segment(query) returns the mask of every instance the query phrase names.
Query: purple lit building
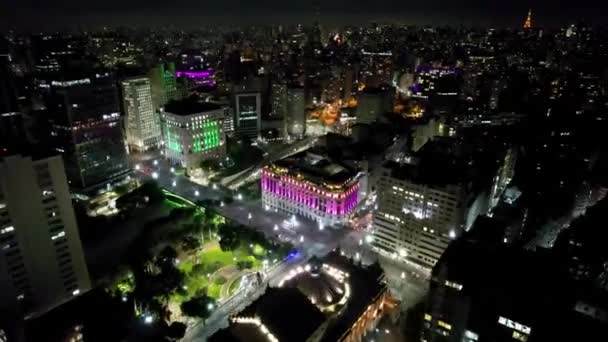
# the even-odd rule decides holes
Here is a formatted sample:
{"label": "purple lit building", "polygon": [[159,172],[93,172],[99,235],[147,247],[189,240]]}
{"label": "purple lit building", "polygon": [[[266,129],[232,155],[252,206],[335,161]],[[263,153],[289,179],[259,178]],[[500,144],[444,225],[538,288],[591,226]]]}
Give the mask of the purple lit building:
{"label": "purple lit building", "polygon": [[216,85],[215,77],[213,69],[202,70],[204,71],[183,70],[179,70],[175,72],[176,78],[186,78],[191,86],[202,86],[215,87]]}
{"label": "purple lit building", "polygon": [[262,200],[265,207],[306,217],[316,221],[323,225],[330,225],[344,223],[357,206],[359,199],[360,173],[343,165],[329,161],[326,157],[309,152],[303,152],[264,167],[261,178]]}

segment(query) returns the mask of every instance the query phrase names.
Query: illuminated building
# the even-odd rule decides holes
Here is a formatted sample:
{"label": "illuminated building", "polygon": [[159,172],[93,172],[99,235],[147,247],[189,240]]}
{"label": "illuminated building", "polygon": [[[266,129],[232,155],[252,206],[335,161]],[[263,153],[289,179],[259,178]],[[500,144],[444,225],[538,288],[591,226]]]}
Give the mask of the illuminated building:
{"label": "illuminated building", "polygon": [[214,87],[216,86],[216,83],[213,69],[209,69],[200,71],[186,70],[179,70],[174,73],[177,78],[183,78],[187,79],[190,86],[191,87],[201,86]]}
{"label": "illuminated building", "polygon": [[284,119],[286,127],[286,132],[289,137],[299,138],[303,137],[306,131],[306,99],[304,89],[303,87],[287,87],[287,111]]}
{"label": "illuminated building", "polygon": [[366,87],[360,95],[358,101],[356,112],[357,123],[369,124],[378,120],[384,113],[392,111],[394,96],[391,90],[384,88],[370,88]]}
{"label": "illuminated building", "polygon": [[50,119],[52,126],[50,131],[53,148],[57,151],[62,153],[70,187],[87,190],[102,186],[109,182],[116,180],[126,175],[130,170],[126,156],[125,144],[122,130],[117,87],[111,74],[107,72],[83,74],[79,77],[65,78],[52,81],[49,102]]}
{"label": "illuminated building", "polygon": [[457,78],[458,74],[458,69],[443,67],[419,66],[416,70],[416,80],[412,90],[412,96],[421,98],[442,97],[456,97],[459,93],[460,86]]}
{"label": "illuminated building", "polygon": [[169,102],[165,107],[161,119],[164,135],[165,157],[172,162],[180,165],[190,170],[200,167],[200,163],[204,160],[216,160],[225,157],[226,153],[225,134],[223,129],[224,109],[217,104],[206,102],[200,102],[193,98]]}
{"label": "illuminated building", "polygon": [[303,152],[276,162],[263,168],[261,177],[262,197],[263,204],[270,208],[293,214],[300,215],[327,225],[338,224],[346,221],[359,202],[360,174],[352,169],[330,161],[324,157],[307,152]]}
{"label": "illuminated building", "polygon": [[277,82],[273,82],[271,87],[271,94],[272,108],[271,112],[269,116],[272,118],[284,118],[287,114],[287,87],[285,84]]}
{"label": "illuminated building", "polygon": [[254,140],[258,138],[261,128],[261,98],[260,93],[239,93],[234,96],[235,108],[235,118],[234,123],[235,131],[238,136],[245,136]]}
{"label": "illuminated building", "polygon": [[523,27],[525,29],[531,29],[533,25],[532,20],[532,11],[533,10],[529,9],[527,16],[524,22]]}
{"label": "illuminated building", "polygon": [[470,228],[478,215],[488,210],[489,196],[486,192],[478,189],[487,185],[490,189],[491,177],[472,177],[469,172],[476,167],[467,163],[454,140],[443,138],[424,145],[418,153],[398,162],[388,161],[384,166],[377,184],[378,208],[374,215],[374,235],[373,246],[379,253],[402,260],[408,260],[430,268],[436,263],[451,240]]}
{"label": "illuminated building", "polygon": [[308,264],[292,268],[281,281],[279,287],[270,287],[259,297],[241,311],[232,316],[228,327],[219,331],[210,337],[209,341],[275,342],[279,341],[302,342],[351,342],[362,341],[367,334],[375,328],[382,318],[394,311],[399,304],[391,297],[384,282],[384,273],[378,264],[363,267],[334,251],[322,259],[312,258]]}
{"label": "illuminated building", "polygon": [[158,114],[154,109],[152,99],[150,81],[148,77],[138,77],[125,80],[121,82],[123,101],[123,107],[125,111],[126,121],[125,128],[128,146],[134,150],[143,151],[156,147],[160,144],[161,137],[160,118]]}
{"label": "illuminated building", "polygon": [[575,322],[575,297],[569,289],[562,265],[554,254],[530,251],[503,243],[503,228],[491,223],[477,228],[477,222],[472,229],[450,245],[433,269],[426,309],[424,314],[421,341],[433,342],[440,341],[468,342],[485,341],[525,342],[539,341],[578,340],[589,333]]}
{"label": "illuminated building", "polygon": [[155,109],[159,110],[171,100],[176,100],[180,98],[177,88],[175,64],[171,63],[166,64],[161,64],[151,69],[149,76],[151,84],[152,98],[154,102]]}
{"label": "illuminated building", "polygon": [[59,155],[36,157],[14,155],[0,159],[0,309],[21,309],[27,315],[32,317],[45,312],[89,290],[91,286],[77,226],[62,160]]}

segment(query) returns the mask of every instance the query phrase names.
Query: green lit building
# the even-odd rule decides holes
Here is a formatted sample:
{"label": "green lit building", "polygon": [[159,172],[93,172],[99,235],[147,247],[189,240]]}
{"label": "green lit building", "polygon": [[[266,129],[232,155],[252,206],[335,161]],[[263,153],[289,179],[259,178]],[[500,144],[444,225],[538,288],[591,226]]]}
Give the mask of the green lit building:
{"label": "green lit building", "polygon": [[168,63],[166,64],[160,64],[152,69],[149,74],[153,103],[156,109],[159,110],[171,100],[178,100],[180,97],[177,87],[177,83],[175,73],[175,67],[174,63]]}
{"label": "green lit building", "polygon": [[165,155],[167,159],[190,170],[197,168],[203,160],[214,160],[226,157],[226,143],[223,125],[224,117],[224,111],[222,107],[214,103],[204,102],[192,98],[169,102],[165,107],[161,118],[164,135],[164,143]]}

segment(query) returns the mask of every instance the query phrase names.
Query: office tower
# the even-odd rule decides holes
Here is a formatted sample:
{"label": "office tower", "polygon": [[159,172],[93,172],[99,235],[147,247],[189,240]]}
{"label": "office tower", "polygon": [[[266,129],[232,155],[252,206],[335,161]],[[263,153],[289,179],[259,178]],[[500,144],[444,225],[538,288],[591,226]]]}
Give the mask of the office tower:
{"label": "office tower", "polygon": [[76,222],[62,160],[59,155],[39,158],[18,155],[4,157],[0,163],[0,308],[22,310],[29,315],[35,316],[63,303],[89,290],[91,286]]}
{"label": "office tower", "polygon": [[273,82],[272,85],[271,94],[272,108],[271,112],[269,116],[271,118],[284,118],[287,113],[287,86],[283,83],[277,82]]}
{"label": "office tower", "polygon": [[180,98],[177,88],[176,73],[175,66],[172,62],[167,64],[160,64],[152,69],[149,74],[151,86],[152,97],[155,109],[159,110],[171,100],[176,100]]}
{"label": "office tower", "polygon": [[121,117],[119,109],[117,87],[112,76],[106,72],[80,74],[84,76],[66,78],[52,81],[50,95],[48,102],[51,125],[51,138],[54,149],[63,154],[66,171],[70,187],[83,190],[91,190],[126,175],[130,170],[127,162],[125,145],[121,125]]}
{"label": "office tower", "polygon": [[240,93],[234,95],[235,109],[235,131],[238,136],[250,137],[253,141],[258,138],[261,127],[261,100],[260,93]]}
{"label": "office tower", "polygon": [[552,254],[528,251],[502,243],[502,231],[491,223],[479,229],[474,228],[449,246],[433,269],[426,309],[423,315],[423,325],[420,342],[467,342],[488,341],[515,342],[588,340],[576,338],[589,334],[574,322],[574,302],[559,262]]}
{"label": "office tower", "polygon": [[394,94],[387,88],[365,88],[359,97],[356,112],[357,123],[369,124],[380,119],[381,116],[387,112],[392,112],[392,107],[394,98]]}
{"label": "office tower", "polygon": [[261,185],[262,189],[262,203],[272,209],[277,209],[287,213],[300,215],[325,225],[344,223],[359,202],[360,175],[357,171],[342,165],[329,161],[326,157],[308,152],[303,152],[281,160],[264,167],[262,171]]}
{"label": "office tower", "polygon": [[2,54],[0,57],[0,153],[18,149],[19,145],[23,144],[26,139],[26,135],[23,115],[20,110],[17,100],[17,93],[12,73],[10,69],[11,56],[8,54]]}
{"label": "office tower", "polygon": [[163,110],[161,120],[165,137],[165,158],[190,170],[198,168],[203,160],[219,160],[226,156],[225,132],[223,128],[224,110],[220,105],[213,103],[198,101],[195,97],[181,100],[169,102]]}
{"label": "office tower", "polygon": [[487,210],[489,195],[484,191],[486,176],[470,176],[476,165],[469,165],[466,157],[460,155],[456,142],[451,139],[437,139],[422,148],[419,153],[401,162],[389,161],[383,166],[377,186],[378,202],[378,209],[374,214],[374,223],[373,246],[380,254],[415,262],[429,269],[434,265],[450,242],[471,226],[478,214],[483,213]]}
{"label": "office tower", "polygon": [[303,137],[306,131],[306,99],[304,89],[303,87],[287,87],[287,110],[285,119],[286,131],[287,135],[294,138],[299,138]]}
{"label": "office tower", "polygon": [[137,77],[121,81],[123,101],[123,107],[125,111],[126,121],[125,127],[127,142],[128,146],[133,150],[142,151],[157,147],[160,142],[161,138],[160,115],[154,110],[151,91],[150,80],[146,77]]}
{"label": "office tower", "polygon": [[45,78],[53,74],[66,70],[66,66],[68,62],[82,57],[84,50],[81,43],[77,38],[70,36],[62,36],[58,34],[42,34],[38,35],[33,35],[30,40],[35,73]]}

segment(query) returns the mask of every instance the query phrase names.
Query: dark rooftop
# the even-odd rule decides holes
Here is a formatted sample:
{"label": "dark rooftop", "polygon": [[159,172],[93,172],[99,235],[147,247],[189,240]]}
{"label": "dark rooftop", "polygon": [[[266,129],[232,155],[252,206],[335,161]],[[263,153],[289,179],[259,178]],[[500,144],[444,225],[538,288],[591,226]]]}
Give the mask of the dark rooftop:
{"label": "dark rooftop", "polygon": [[164,111],[177,115],[183,116],[205,112],[210,111],[221,109],[221,106],[215,103],[201,101],[195,97],[191,97],[186,99],[174,101],[170,101],[164,108]]}
{"label": "dark rooftop", "polygon": [[331,161],[326,157],[305,151],[275,162],[274,165],[281,167],[286,168],[291,172],[301,174],[308,180],[320,185],[324,183],[329,183],[339,185],[344,184],[357,175],[357,171],[345,165]]}

